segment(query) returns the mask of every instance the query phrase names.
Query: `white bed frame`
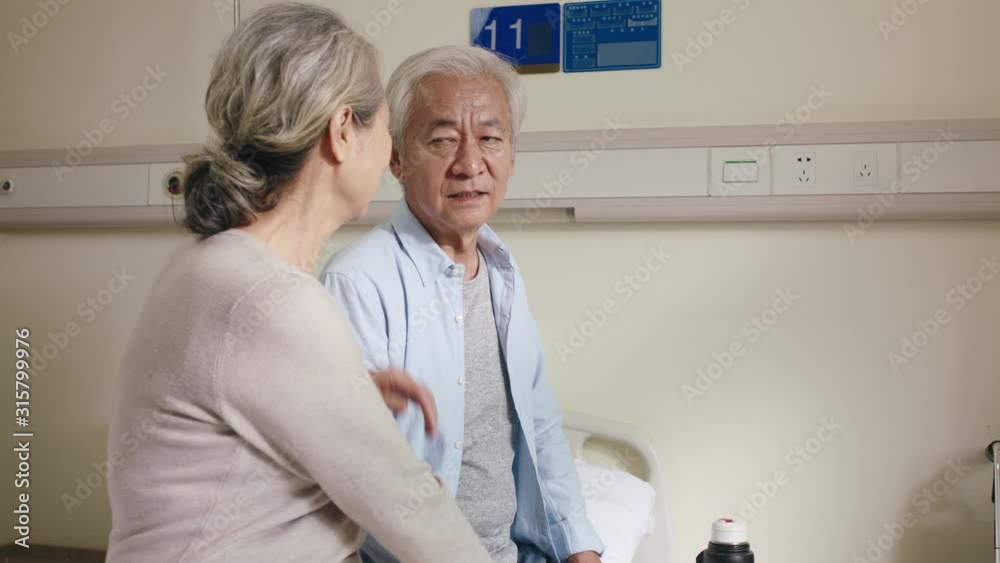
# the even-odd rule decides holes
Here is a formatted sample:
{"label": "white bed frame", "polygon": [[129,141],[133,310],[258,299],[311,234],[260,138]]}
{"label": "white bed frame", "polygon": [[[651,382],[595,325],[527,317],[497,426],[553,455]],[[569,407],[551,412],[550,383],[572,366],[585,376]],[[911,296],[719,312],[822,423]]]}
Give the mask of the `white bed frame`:
{"label": "white bed frame", "polygon": [[580,413],[564,411],[562,415],[563,421],[563,429],[574,457],[583,459],[587,442],[592,439],[598,439],[629,450],[636,453],[648,471],[648,475],[635,474],[632,466],[623,469],[645,480],[656,490],[655,510],[657,534],[663,535],[663,542],[657,542],[669,547],[655,552],[649,550],[649,536],[639,550],[633,563],[673,563],[672,553],[674,544],[672,534],[672,523],[669,508],[669,496],[666,478],[655,451],[643,432],[631,424]]}

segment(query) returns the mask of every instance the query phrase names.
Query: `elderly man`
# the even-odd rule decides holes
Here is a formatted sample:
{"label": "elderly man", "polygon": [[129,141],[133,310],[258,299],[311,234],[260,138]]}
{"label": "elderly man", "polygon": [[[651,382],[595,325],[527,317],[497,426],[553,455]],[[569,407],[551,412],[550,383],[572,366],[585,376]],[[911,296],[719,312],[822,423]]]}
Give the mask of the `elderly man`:
{"label": "elderly man", "polygon": [[[474,47],[442,47],[410,57],[391,76],[387,90],[394,146],[390,168],[404,189],[404,198],[392,218],[334,257],[323,273],[324,283],[347,311],[371,368],[402,368],[430,390],[436,404],[439,432],[432,436],[425,432],[434,409],[397,409],[397,422],[418,456],[426,460],[454,493],[459,505],[495,561],[598,563],[603,546],[586,517],[575,466],[562,430],[560,413],[544,371],[542,342],[527,302],[525,287],[508,249],[486,224],[503,200],[514,165],[514,144],[524,115],[524,97],[517,73],[493,53]],[[362,549],[367,561],[383,563],[394,559],[371,537]],[[409,506],[399,506],[396,516],[404,519],[421,500],[416,490]]]}

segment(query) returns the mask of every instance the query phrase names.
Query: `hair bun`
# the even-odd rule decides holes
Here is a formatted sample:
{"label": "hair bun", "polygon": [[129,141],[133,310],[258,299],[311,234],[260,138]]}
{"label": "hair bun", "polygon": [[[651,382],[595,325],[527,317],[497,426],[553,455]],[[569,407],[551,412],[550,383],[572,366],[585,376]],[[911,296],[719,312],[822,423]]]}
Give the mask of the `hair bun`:
{"label": "hair bun", "polygon": [[185,215],[185,227],[204,237],[238,226],[246,225],[254,215],[252,201],[264,185],[265,180],[252,165],[240,159],[237,154],[214,142],[203,147],[202,151],[184,158],[187,166],[184,185]]}

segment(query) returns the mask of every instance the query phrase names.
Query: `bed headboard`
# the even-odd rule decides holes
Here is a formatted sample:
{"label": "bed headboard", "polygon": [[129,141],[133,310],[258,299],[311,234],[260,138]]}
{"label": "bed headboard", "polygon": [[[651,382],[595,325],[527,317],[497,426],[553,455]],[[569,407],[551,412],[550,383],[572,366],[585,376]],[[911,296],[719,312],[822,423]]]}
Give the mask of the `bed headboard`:
{"label": "bed headboard", "polygon": [[635,464],[627,464],[623,469],[640,477],[648,482],[659,492],[661,488],[661,471],[656,454],[648,440],[639,429],[627,423],[574,412],[562,412],[563,428],[569,442],[574,457],[583,458],[587,442],[593,439],[600,440],[638,455],[639,460],[646,470],[647,476],[635,472]]}
{"label": "bed headboard", "polygon": [[[563,429],[569,443],[574,458],[585,458],[585,451],[593,449],[594,443],[588,448],[588,442],[603,442],[606,447],[620,452],[612,458],[626,462],[615,468],[629,472],[647,481],[656,491],[655,512],[657,520],[657,527],[661,536],[660,545],[673,546],[673,537],[668,486],[665,473],[651,444],[642,431],[631,424],[586,414],[564,411],[562,415],[563,421]],[[670,563],[674,560],[670,550],[657,549],[646,541],[634,560],[635,563],[647,562]],[[644,466],[645,476],[638,470],[640,465]]]}

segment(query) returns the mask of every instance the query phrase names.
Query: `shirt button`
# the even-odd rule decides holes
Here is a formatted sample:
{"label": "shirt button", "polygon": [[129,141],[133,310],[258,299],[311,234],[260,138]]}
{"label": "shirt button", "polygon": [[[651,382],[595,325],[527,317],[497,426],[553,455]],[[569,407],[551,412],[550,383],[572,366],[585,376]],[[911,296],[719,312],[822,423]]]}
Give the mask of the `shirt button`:
{"label": "shirt button", "polygon": [[463,319],[463,316],[461,315],[457,315],[455,318],[455,322],[457,323],[461,323]]}
{"label": "shirt button", "polygon": [[465,381],[465,379],[466,378],[462,377],[458,379],[458,384],[460,385],[464,385]]}
{"label": "shirt button", "polygon": [[460,441],[456,441],[454,444],[454,448],[457,449],[461,449],[462,445],[462,442]]}

